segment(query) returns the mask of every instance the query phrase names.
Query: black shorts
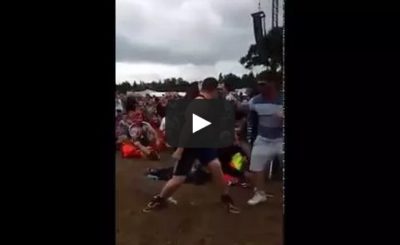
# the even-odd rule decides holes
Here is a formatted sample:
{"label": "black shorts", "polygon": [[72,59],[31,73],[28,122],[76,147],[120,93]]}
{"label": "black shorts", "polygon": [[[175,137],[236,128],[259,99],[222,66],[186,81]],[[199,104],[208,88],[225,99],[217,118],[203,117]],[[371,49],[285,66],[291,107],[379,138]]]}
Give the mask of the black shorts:
{"label": "black shorts", "polygon": [[200,160],[199,161],[202,166],[207,166],[211,161],[217,159],[218,157],[217,151],[216,149],[208,148],[185,148],[182,155],[181,159],[177,162],[175,167],[174,170],[174,175],[179,176],[185,176],[189,174],[196,159]]}

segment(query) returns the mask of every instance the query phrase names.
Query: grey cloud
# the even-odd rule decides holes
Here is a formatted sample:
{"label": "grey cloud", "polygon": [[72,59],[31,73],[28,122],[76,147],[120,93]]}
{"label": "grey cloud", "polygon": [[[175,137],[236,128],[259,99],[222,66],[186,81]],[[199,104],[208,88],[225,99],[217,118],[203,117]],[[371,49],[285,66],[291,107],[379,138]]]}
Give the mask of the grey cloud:
{"label": "grey cloud", "polygon": [[133,43],[129,42],[129,40],[120,36],[116,36],[116,62],[150,62],[168,64],[183,64],[192,63],[198,65],[214,63],[213,57],[204,54],[202,55],[195,55],[191,53],[175,52],[168,48],[160,46],[158,47],[145,44]]}
{"label": "grey cloud", "polygon": [[116,37],[116,62],[150,62],[168,64],[187,64],[189,63],[197,65],[212,65],[221,60],[238,60],[243,50],[247,50],[247,45],[242,45],[246,39],[240,36],[240,35],[230,35],[230,38],[226,39],[221,38],[213,40],[208,40],[205,38],[204,43],[208,43],[205,52],[198,52],[195,45],[191,50],[182,51],[177,47],[173,47],[155,46],[143,43],[138,43],[132,42],[128,39],[118,35]]}
{"label": "grey cloud", "polygon": [[224,26],[230,27],[234,27],[239,28],[243,30],[249,30],[249,25],[251,28],[251,19],[250,14],[255,11],[256,11],[254,1],[250,0],[230,0],[227,5],[227,1],[212,1],[211,3],[216,12],[223,18],[224,22]]}
{"label": "grey cloud", "polygon": [[[143,7],[143,0],[120,0],[123,5],[119,11],[124,11],[124,18],[118,18],[117,10],[116,62],[148,62],[177,65],[179,64],[212,65],[222,60],[237,60],[246,53],[249,46],[254,40],[250,14],[256,10],[256,3],[252,0],[173,0],[146,0],[147,7]],[[171,30],[166,30],[165,26],[154,25],[153,21],[160,21],[160,25],[166,23],[173,25],[176,16],[171,16],[172,12],[177,15],[176,11],[186,2],[194,3],[198,6],[212,12],[192,14],[189,22],[177,22],[178,26],[171,26]],[[221,23],[216,22],[215,16],[223,21]],[[162,9],[151,9],[158,7]],[[166,2],[171,3],[170,7]]]}

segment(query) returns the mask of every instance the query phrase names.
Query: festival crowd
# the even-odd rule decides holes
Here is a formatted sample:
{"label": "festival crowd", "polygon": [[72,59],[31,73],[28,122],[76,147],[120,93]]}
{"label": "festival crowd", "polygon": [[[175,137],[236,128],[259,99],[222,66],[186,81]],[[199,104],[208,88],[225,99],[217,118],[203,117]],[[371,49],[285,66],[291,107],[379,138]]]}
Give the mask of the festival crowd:
{"label": "festival crowd", "polygon": [[[144,96],[132,94],[116,93],[116,139],[117,149],[120,149],[123,157],[142,158],[148,158],[152,160],[159,160],[159,152],[167,148],[165,137],[165,120],[166,108],[169,101],[183,98],[188,99],[192,99],[198,95],[199,91],[199,84],[195,82],[188,86],[185,97],[180,96],[176,93],[167,93],[161,97],[152,96],[148,94]],[[237,121],[238,125],[242,125],[240,130],[237,130],[238,135],[245,136],[245,130],[244,126],[245,120],[245,107],[248,97],[242,94],[235,94],[231,87],[226,83],[220,91],[220,95],[233,102],[238,109],[237,116]]]}
{"label": "festival crowd", "polygon": [[[263,189],[263,183],[265,179],[266,168],[276,159],[282,164],[281,158],[283,154],[283,119],[282,96],[280,89],[281,79],[269,76],[264,73],[258,77],[258,89],[260,93],[255,96],[251,95],[237,94],[228,82],[223,82],[218,91],[219,97],[227,100],[234,104],[236,109],[235,142],[231,146],[217,150],[219,159],[226,183],[230,185],[239,185],[246,188],[250,186],[254,187],[254,197],[247,202],[251,205],[266,201],[267,195]],[[161,97],[152,96],[148,94],[144,96],[133,93],[129,95],[116,92],[116,145],[123,158],[145,158],[156,161],[160,160],[160,152],[170,149],[175,151],[165,142],[165,125],[166,107],[170,101],[183,98],[176,93],[167,93]],[[202,184],[210,180],[211,176],[207,168],[197,163],[187,175],[186,183]],[[174,166],[168,166],[160,169],[148,168],[146,174],[149,178],[168,181],[174,176]],[[201,89],[197,82],[193,82],[188,86],[184,98],[192,100],[198,97]],[[158,196],[147,205],[146,212],[161,205],[162,198]],[[232,212],[236,212],[232,202],[228,209]]]}

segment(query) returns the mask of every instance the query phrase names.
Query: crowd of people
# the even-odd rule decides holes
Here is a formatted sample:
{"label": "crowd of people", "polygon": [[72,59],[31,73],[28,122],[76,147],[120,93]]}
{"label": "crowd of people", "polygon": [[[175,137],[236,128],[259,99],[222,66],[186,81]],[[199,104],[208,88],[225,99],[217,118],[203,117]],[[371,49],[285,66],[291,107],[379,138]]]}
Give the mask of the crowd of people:
{"label": "crowd of people", "polygon": [[125,157],[148,158],[154,160],[159,160],[159,152],[165,148],[165,112],[168,101],[179,98],[175,95],[167,95],[161,98],[153,97],[149,95],[143,96],[145,97],[132,95],[128,96],[117,92],[116,99],[116,140],[117,148],[121,150],[122,155]]}
{"label": "crowd of people", "polygon": [[[183,98],[193,100],[199,93],[199,84],[195,82],[190,84],[184,97],[180,96],[176,93],[167,93],[161,97],[151,96],[148,94],[144,96],[132,94],[128,95],[123,93],[116,93],[116,140],[117,147],[125,157],[148,158],[154,160],[159,160],[158,153],[167,147],[165,140],[165,120],[166,108],[169,101]],[[225,85],[220,91],[220,96],[224,96],[229,100],[239,105],[242,101],[246,101],[247,97],[241,94],[235,95],[229,85]],[[244,115],[242,112],[242,119]]]}
{"label": "crowd of people", "polygon": [[[148,212],[166,206],[166,202],[181,185],[188,182],[200,184],[213,178],[221,189],[221,200],[227,207],[229,213],[240,213],[229,194],[229,185],[238,184],[244,187],[252,186],[255,194],[247,203],[253,205],[267,201],[267,196],[265,189],[265,171],[274,159],[280,160],[283,153],[283,98],[280,87],[281,83],[281,77],[264,71],[257,76],[259,94],[251,97],[241,94],[235,94],[231,85],[225,81],[221,88],[215,78],[206,78],[200,85],[196,82],[189,84],[184,97],[189,100],[222,98],[232,102],[236,109],[235,142],[231,146],[221,149],[202,148],[198,149],[186,148],[175,148],[172,157],[177,160],[174,166],[167,166],[161,169],[148,169],[146,174],[153,178],[168,181],[161,192],[151,200],[143,211]],[[116,93],[116,144],[123,157],[146,158],[153,160],[160,160],[159,152],[172,147],[165,142],[165,120],[167,104],[172,100],[181,99],[178,94],[168,93],[161,97],[149,96],[139,96]]]}

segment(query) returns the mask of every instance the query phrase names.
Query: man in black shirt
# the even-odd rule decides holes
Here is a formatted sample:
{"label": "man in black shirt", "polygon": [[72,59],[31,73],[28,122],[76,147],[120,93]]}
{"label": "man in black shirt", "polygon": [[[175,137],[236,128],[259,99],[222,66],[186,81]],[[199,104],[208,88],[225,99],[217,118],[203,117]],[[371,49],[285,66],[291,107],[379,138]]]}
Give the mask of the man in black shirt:
{"label": "man in black shirt", "polygon": [[[148,204],[146,208],[143,209],[143,212],[149,212],[155,209],[166,207],[166,200],[174,194],[185,181],[187,176],[190,171],[195,160],[198,159],[203,167],[207,167],[212,175],[216,183],[221,190],[221,201],[226,205],[228,212],[237,214],[241,212],[234,204],[232,199],[229,194],[229,188],[224,180],[220,162],[218,158],[218,154],[217,149],[211,148],[186,148],[178,147],[176,151],[174,152],[173,157],[178,160],[175,167],[173,176],[166,184],[158,196],[157,194]],[[213,78],[206,78],[202,84],[202,88],[200,94],[196,99],[200,100],[203,99],[213,99],[217,98],[218,94],[217,92],[218,84],[217,80]],[[187,142],[191,136],[191,124],[185,122],[180,137],[180,142]],[[199,114],[201,115],[205,108],[197,108],[198,103],[192,103],[188,107],[192,109],[187,109],[186,117],[190,117],[195,106]]]}

